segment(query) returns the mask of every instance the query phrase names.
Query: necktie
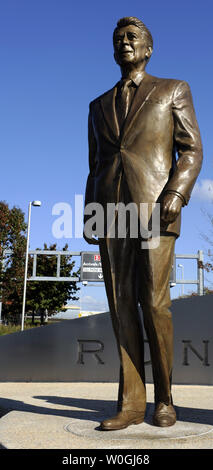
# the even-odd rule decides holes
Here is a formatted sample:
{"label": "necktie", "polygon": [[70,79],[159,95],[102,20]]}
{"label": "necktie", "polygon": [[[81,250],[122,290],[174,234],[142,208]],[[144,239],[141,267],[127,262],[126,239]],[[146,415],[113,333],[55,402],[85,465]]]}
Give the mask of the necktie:
{"label": "necktie", "polygon": [[117,109],[117,115],[120,129],[128,113],[130,105],[130,92],[129,88],[133,80],[129,79],[125,79],[121,81],[121,85],[118,90],[116,107]]}

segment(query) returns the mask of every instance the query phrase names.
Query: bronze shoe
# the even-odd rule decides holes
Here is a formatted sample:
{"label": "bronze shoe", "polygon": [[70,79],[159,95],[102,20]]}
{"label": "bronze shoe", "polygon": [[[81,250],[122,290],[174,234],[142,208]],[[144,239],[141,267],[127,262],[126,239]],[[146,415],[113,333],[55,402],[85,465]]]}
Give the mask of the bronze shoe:
{"label": "bronze shoe", "polygon": [[107,419],[102,422],[100,426],[102,431],[103,430],[110,431],[122,429],[127,428],[129,425],[142,423],[144,420],[145,412],[133,411],[119,411],[117,415],[111,418]]}
{"label": "bronze shoe", "polygon": [[153,424],[156,426],[165,427],[174,425],[176,421],[176,413],[174,408],[171,404],[167,405],[165,403],[159,402],[156,406],[153,418]]}

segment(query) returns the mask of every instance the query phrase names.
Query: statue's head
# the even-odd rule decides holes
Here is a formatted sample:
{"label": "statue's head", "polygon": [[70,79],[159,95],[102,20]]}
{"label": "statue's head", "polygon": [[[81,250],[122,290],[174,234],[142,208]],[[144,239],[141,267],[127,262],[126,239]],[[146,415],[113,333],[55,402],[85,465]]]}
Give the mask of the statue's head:
{"label": "statue's head", "polygon": [[119,20],[115,29],[113,33],[114,57],[116,62],[121,66],[137,64],[139,62],[144,62],[144,68],[149,60],[151,56],[153,49],[153,39],[151,33],[142,21],[135,17],[124,17]]}

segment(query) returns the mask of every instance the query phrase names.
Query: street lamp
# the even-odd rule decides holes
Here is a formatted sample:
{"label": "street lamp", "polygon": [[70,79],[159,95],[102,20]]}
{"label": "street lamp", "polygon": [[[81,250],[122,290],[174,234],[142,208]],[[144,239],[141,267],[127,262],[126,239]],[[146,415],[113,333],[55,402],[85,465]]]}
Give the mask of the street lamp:
{"label": "street lamp", "polygon": [[[182,264],[178,264],[178,267],[180,267],[182,272],[182,280],[183,282],[184,280],[184,266]],[[184,293],[184,285],[182,281],[182,284],[181,288],[182,294],[181,294],[183,297]]]}
{"label": "street lamp", "polygon": [[28,212],[28,217],[27,234],[26,253],[25,261],[25,265],[24,284],[23,295],[22,312],[21,329],[23,332],[24,328],[25,308],[26,300],[26,295],[27,279],[28,263],[29,243],[30,230],[31,212],[31,206],[40,207],[42,202],[37,200],[29,203]]}

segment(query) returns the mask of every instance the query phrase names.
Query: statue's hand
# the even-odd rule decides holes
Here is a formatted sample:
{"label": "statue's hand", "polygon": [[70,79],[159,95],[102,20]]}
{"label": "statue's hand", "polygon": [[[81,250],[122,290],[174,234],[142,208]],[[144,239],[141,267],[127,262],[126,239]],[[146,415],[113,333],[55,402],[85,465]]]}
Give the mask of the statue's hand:
{"label": "statue's hand", "polygon": [[178,195],[170,193],[166,193],[163,198],[162,202],[161,203],[161,218],[162,222],[167,223],[171,223],[175,221],[181,210],[183,204],[182,200]]}
{"label": "statue's hand", "polygon": [[88,244],[99,245],[99,241],[96,239],[92,237],[91,238],[86,236],[87,235],[83,234],[83,237]]}

